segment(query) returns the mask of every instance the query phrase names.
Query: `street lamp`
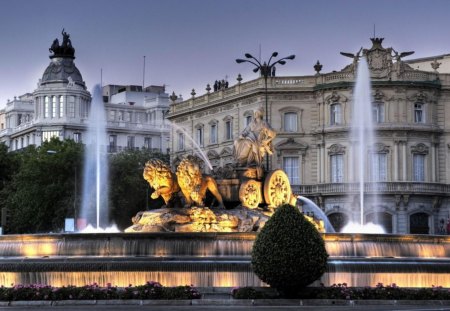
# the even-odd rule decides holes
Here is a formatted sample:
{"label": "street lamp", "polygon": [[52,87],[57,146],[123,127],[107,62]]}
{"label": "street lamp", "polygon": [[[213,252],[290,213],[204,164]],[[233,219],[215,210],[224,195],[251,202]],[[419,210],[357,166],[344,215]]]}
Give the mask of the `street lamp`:
{"label": "street lamp", "polygon": [[[240,64],[246,62],[253,64],[255,67],[253,70],[255,73],[259,71],[264,78],[265,86],[265,110],[266,122],[268,122],[268,114],[269,116],[268,107],[268,102],[267,81],[269,76],[275,76],[274,72],[272,72],[276,64],[285,65],[287,60],[293,60],[295,57],[295,55],[291,55],[280,59],[272,63],[271,62],[273,58],[278,56],[278,52],[273,52],[267,63],[265,61],[263,64],[257,59],[249,53],[245,53],[245,57],[248,59],[236,59],[236,63]],[[269,157],[266,157],[266,170],[269,171]]]}

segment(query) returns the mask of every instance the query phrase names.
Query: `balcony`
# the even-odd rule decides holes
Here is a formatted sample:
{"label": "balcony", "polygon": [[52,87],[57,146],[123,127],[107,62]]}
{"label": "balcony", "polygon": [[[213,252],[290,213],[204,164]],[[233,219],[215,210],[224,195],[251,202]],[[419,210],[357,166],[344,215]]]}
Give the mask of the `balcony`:
{"label": "balcony", "polygon": [[[450,196],[450,184],[418,182],[368,182],[364,184],[364,193],[368,194],[372,194],[376,193],[381,194],[407,194],[430,195]],[[359,194],[359,183],[327,183],[324,184],[292,186],[292,189],[295,194],[309,196],[307,195],[313,196],[317,195],[328,196],[350,194]]]}

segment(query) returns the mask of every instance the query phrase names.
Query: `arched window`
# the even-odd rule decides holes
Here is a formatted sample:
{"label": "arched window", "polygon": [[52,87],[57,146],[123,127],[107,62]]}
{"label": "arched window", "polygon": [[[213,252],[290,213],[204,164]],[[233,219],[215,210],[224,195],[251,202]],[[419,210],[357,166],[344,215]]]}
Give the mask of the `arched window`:
{"label": "arched window", "polygon": [[210,144],[217,144],[218,142],[218,122],[217,120],[213,120],[209,122],[210,127],[209,136],[209,140]]}
{"label": "arched window", "polygon": [[49,97],[47,96],[45,96],[44,101],[44,118],[48,118],[49,116]]}
{"label": "arched window", "polygon": [[429,234],[429,215],[425,213],[421,212],[419,212],[411,215],[409,220],[410,224],[410,233],[413,234]]}
{"label": "arched window", "polygon": [[178,132],[178,150],[180,151],[184,150],[185,146],[184,141],[184,134],[182,132]]}
{"label": "arched window", "polygon": [[64,117],[64,96],[59,96],[59,116],[60,118]]}
{"label": "arched window", "polygon": [[341,231],[343,228],[348,222],[348,217],[346,214],[338,212],[336,212],[329,214],[327,217],[336,232],[341,232]]}
{"label": "arched window", "polygon": [[204,128],[203,124],[199,124],[195,126],[195,140],[198,145],[198,146],[203,147],[204,145]]}
{"label": "arched window", "polygon": [[57,114],[57,110],[56,112],[57,107],[56,96],[52,96],[52,118],[56,118]]}
{"label": "arched window", "polygon": [[223,119],[224,123],[224,138],[227,142],[228,141],[233,139],[233,118],[230,116],[228,116]]}
{"label": "arched window", "polygon": [[370,223],[376,224],[382,226],[385,231],[385,233],[392,233],[393,228],[392,221],[392,215],[388,213],[384,212],[374,212],[376,213],[371,213],[366,216],[366,223]]}
{"label": "arched window", "polygon": [[334,104],[330,105],[330,125],[338,125],[342,123],[341,109],[341,105],[338,103],[332,103]]}

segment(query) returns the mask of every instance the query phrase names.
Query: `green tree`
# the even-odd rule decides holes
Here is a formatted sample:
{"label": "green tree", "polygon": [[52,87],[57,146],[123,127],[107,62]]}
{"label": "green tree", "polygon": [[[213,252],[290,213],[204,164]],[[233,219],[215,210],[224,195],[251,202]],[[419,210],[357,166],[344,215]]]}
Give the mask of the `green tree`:
{"label": "green tree", "polygon": [[82,145],[71,140],[60,141],[56,138],[44,143],[39,147],[30,146],[17,154],[19,161],[19,167],[8,187],[4,204],[9,209],[10,219],[8,231],[12,233],[25,233],[58,232],[64,228],[64,218],[69,217],[74,217],[77,195],[74,190],[79,187],[79,179],[75,174],[80,171],[83,149]]}
{"label": "green tree", "polygon": [[324,242],[320,234],[314,226],[302,216],[298,209],[290,205],[286,204],[278,208],[274,214],[267,222],[257,237],[252,250],[252,266],[255,273],[260,279],[278,290],[286,296],[291,296],[298,292],[299,289],[308,285],[321,277],[326,270],[328,255],[326,251]]}
{"label": "green tree", "polygon": [[163,204],[163,200],[154,200],[149,197],[153,191],[149,186],[142,176],[145,164],[149,160],[153,158],[158,158],[168,163],[169,159],[167,155],[157,152],[153,152],[146,150],[128,150],[123,152],[112,155],[110,159],[110,170],[109,174],[110,178],[110,197],[111,207],[110,211],[111,219],[118,227],[120,231],[132,225],[131,218],[136,215],[139,211],[143,211],[159,207]]}
{"label": "green tree", "polygon": [[8,152],[8,147],[4,144],[0,142],[0,202],[1,222],[0,224],[5,232],[7,229],[7,221],[8,210],[5,201],[7,197],[12,179],[18,168],[18,156],[14,153]]}

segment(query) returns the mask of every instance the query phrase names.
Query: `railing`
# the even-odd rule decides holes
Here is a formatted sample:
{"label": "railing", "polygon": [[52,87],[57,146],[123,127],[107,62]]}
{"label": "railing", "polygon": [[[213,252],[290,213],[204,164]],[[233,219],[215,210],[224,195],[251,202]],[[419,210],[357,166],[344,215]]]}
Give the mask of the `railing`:
{"label": "railing", "polygon": [[[260,78],[246,82],[237,84],[226,89],[206,94],[179,102],[172,105],[171,114],[175,115],[179,113],[185,113],[194,109],[201,109],[208,105],[224,100],[231,99],[237,95],[244,94],[254,91],[259,91],[264,90],[265,85],[263,76]],[[333,73],[322,74],[314,76],[271,77],[268,80],[268,88],[271,90],[291,88],[312,87],[319,85],[323,85],[341,82],[354,82],[356,75],[352,72],[331,72]],[[397,80],[412,81],[424,81],[428,82],[437,80],[437,76],[435,73],[418,71],[405,71],[401,77],[397,78],[396,76],[390,77]]]}
{"label": "railing", "polygon": [[[397,193],[406,194],[410,193],[413,194],[427,194],[450,195],[450,185],[448,184],[417,182],[366,182],[364,185],[364,193],[374,193],[393,194]],[[302,195],[331,195],[354,194],[359,193],[359,183],[329,183],[325,184],[305,185],[296,186],[292,186],[293,192]]]}
{"label": "railing", "polygon": [[422,81],[434,81],[437,79],[437,75],[434,73],[418,71],[406,71],[405,73],[404,71],[403,77],[405,80]]}

